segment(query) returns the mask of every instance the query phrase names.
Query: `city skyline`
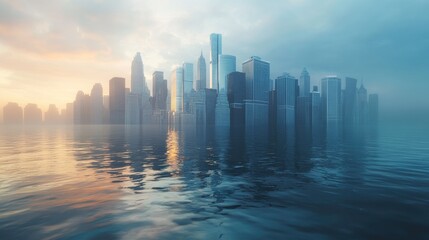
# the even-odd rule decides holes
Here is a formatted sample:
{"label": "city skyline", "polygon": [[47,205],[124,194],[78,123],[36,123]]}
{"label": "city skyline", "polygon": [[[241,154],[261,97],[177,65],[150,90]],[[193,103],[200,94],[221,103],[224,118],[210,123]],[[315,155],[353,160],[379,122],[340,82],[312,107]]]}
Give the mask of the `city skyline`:
{"label": "city skyline", "polygon": [[[345,3],[333,0],[323,3],[287,1],[283,3],[271,2],[263,6],[241,2],[228,3],[216,18],[210,13],[213,3],[203,1],[188,7],[189,14],[185,16],[181,13],[186,5],[165,1],[147,6],[141,3],[126,2],[122,3],[108,2],[100,6],[96,2],[78,3],[67,3],[59,1],[53,4],[26,3],[15,1],[1,3],[3,12],[1,20],[0,49],[2,62],[0,72],[1,106],[5,106],[9,101],[18,102],[21,106],[36,101],[44,112],[54,102],[58,108],[64,108],[67,102],[74,97],[78,88],[89,93],[93,84],[101,83],[108,92],[108,81],[113,76],[124,77],[129,88],[129,60],[137,51],[142,53],[148,87],[152,89],[151,72],[158,70],[169,73],[174,64],[185,62],[195,63],[201,51],[209,63],[209,33],[220,32],[223,36],[223,52],[237,56],[237,66],[253,54],[272,62],[271,75],[278,76],[286,71],[297,77],[305,66],[312,74],[311,86],[325,75],[335,74],[343,78],[352,76],[383,97],[381,111],[408,111],[425,109],[424,89],[428,88],[425,59],[415,57],[428,48],[420,36],[426,36],[427,30],[421,25],[426,17],[422,10],[426,3],[415,1],[400,8],[413,13],[412,17],[393,10],[399,2],[373,2]],[[262,16],[252,23],[253,16],[263,10],[272,12],[267,16]],[[189,22],[198,17],[202,19],[200,27]],[[282,13],[293,13],[288,22],[283,20]],[[30,33],[34,44],[24,44]],[[383,8],[383,17],[378,16],[376,9]],[[308,18],[296,16],[299,12],[305,13]],[[124,14],[132,8],[135,14]],[[360,18],[363,11],[368,18]],[[366,27],[353,28],[358,24]],[[344,19],[344,13],[350,14]],[[118,20],[119,15],[125,19]],[[264,35],[259,34],[263,29]]]}

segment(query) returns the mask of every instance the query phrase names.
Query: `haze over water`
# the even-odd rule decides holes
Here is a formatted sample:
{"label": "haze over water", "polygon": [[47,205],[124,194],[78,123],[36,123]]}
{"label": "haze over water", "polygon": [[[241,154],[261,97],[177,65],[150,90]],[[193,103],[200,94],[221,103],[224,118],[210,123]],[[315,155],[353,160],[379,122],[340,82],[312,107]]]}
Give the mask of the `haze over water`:
{"label": "haze over water", "polygon": [[213,134],[155,126],[136,127],[110,126],[2,127],[0,142],[0,235],[2,239],[259,239],[268,238],[285,239],[427,239],[429,226],[429,190],[426,185],[429,181],[428,143],[427,126],[383,125],[377,131],[339,138],[335,141],[310,144],[230,138],[228,132]]}

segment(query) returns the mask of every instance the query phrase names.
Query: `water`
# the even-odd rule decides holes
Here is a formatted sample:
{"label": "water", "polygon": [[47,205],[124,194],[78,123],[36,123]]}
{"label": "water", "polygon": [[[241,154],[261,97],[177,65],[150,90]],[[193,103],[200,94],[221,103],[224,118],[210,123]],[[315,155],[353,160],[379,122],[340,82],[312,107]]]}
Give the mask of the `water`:
{"label": "water", "polygon": [[0,239],[268,239],[429,239],[429,129],[425,126],[381,126],[375,133],[316,144],[281,143],[273,141],[232,139],[224,132],[202,134],[180,130],[172,130],[151,126],[142,129],[113,126],[79,127],[4,127],[0,128]]}

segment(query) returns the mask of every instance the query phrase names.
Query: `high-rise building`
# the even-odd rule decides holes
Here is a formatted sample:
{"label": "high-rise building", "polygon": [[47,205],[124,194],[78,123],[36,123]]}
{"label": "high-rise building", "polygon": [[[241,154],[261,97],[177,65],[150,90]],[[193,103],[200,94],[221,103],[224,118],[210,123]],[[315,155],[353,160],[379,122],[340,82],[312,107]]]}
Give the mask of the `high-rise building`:
{"label": "high-rise building", "polygon": [[139,110],[140,102],[139,100],[140,96],[139,94],[131,93],[126,93],[125,100],[125,124],[128,125],[136,125],[140,124],[140,112]]}
{"label": "high-rise building", "polygon": [[[146,81],[144,74],[144,67],[143,62],[141,56],[139,52],[137,52],[132,62],[131,69],[131,86],[130,93],[139,95],[139,109],[132,109],[129,111],[138,111],[140,118],[140,123],[147,123],[150,119],[151,112],[150,97],[150,92],[148,87]],[[132,114],[135,115],[135,113]]]}
{"label": "high-rise building", "polygon": [[313,90],[311,93],[311,127],[312,135],[314,139],[320,139],[322,131],[321,107],[321,95],[319,91],[318,90],[317,86],[313,86]]}
{"label": "high-rise building", "polygon": [[378,123],[379,113],[379,99],[378,94],[369,94],[368,101],[368,123],[373,126],[377,124]]}
{"label": "high-rise building", "polygon": [[45,115],[44,122],[47,124],[59,124],[60,122],[60,114],[58,108],[54,105],[56,104],[50,104],[47,111],[46,110]]}
{"label": "high-rise building", "polygon": [[219,90],[219,82],[218,84],[219,77],[218,56],[223,53],[222,52],[222,34],[212,33],[210,36],[210,88],[214,89]]}
{"label": "high-rise building", "polygon": [[125,124],[125,78],[115,77],[109,81],[109,108],[110,124]]}
{"label": "high-rise building", "polygon": [[77,125],[89,124],[90,122],[90,96],[86,94],[84,94],[81,90],[77,92],[75,100],[73,104],[73,114],[74,124]]}
{"label": "high-rise building", "polygon": [[366,88],[365,88],[362,83],[360,87],[358,90],[358,124],[361,126],[363,126],[367,124],[367,117],[368,113],[367,109],[368,101],[368,97]]}
{"label": "high-rise building", "polygon": [[310,139],[311,133],[311,110],[312,112],[311,103],[311,97],[309,96],[299,96],[297,97],[296,106],[296,127],[297,137],[301,139]]}
{"label": "high-rise building", "polygon": [[306,97],[310,95],[310,76],[306,68],[304,68],[300,76],[299,83],[299,90],[300,88],[299,96],[304,96]]}
{"label": "high-rise building", "polygon": [[343,94],[343,120],[344,130],[351,129],[354,127],[357,121],[357,89],[356,84],[357,86],[357,80],[353,78],[347,77],[345,79],[345,88]]}
{"label": "high-rise building", "polygon": [[242,69],[245,74],[246,82],[246,95],[244,103],[245,105],[245,120],[246,130],[253,131],[256,127],[259,129],[267,129],[268,123],[268,96],[270,76],[270,63],[265,61],[258,57],[254,56],[242,63]]}
{"label": "high-rise building", "polygon": [[91,98],[90,109],[90,123],[100,125],[98,124],[103,124],[104,107],[103,104],[103,89],[101,84],[100,83],[96,83],[92,88],[90,98]]}
{"label": "high-rise building", "polygon": [[191,63],[183,63],[183,112],[186,113],[192,113],[191,99],[191,95],[193,91],[193,78],[194,74],[193,69],[193,64]]}
{"label": "high-rise building", "polygon": [[294,77],[286,73],[281,76],[277,77],[275,84],[276,94],[276,99],[277,109],[276,113],[277,121],[276,120],[278,134],[286,136],[286,133],[291,136],[294,136],[296,126],[295,122],[296,114],[296,101],[298,93],[298,80]]}
{"label": "high-rise building", "polygon": [[171,102],[170,107],[170,111],[173,112],[178,113],[182,113],[183,111],[183,72],[184,72],[182,67],[177,67],[172,71],[171,76],[170,85],[171,83],[170,92],[170,100]]}
{"label": "high-rise building", "polygon": [[167,109],[167,105],[166,101],[168,93],[167,84],[167,80],[164,79],[164,73],[160,71],[155,71],[153,74],[153,100],[154,110],[165,110]]}
{"label": "high-rise building", "polygon": [[71,103],[67,103],[66,106],[64,113],[62,117],[64,123],[67,124],[73,124],[74,122],[74,107],[73,102]]}
{"label": "high-rise building", "polygon": [[202,51],[201,54],[197,62],[197,69],[196,74],[197,72],[196,81],[196,90],[198,91],[206,88],[207,84],[207,80],[206,79],[207,75],[206,70],[206,64],[205,59],[203,56]]}
{"label": "high-rise building", "polygon": [[341,120],[341,79],[336,76],[328,76],[323,78],[321,82],[322,91],[321,92],[321,99],[322,119],[325,126],[328,132],[334,132],[334,133],[338,132]]}
{"label": "high-rise building", "polygon": [[37,104],[34,104],[30,103],[26,105],[24,109],[24,123],[28,125],[37,125],[42,123],[42,112],[40,108],[38,108]]}
{"label": "high-rise building", "polygon": [[218,86],[219,84],[218,94],[215,112],[215,124],[218,126],[230,126],[230,111],[227,96],[227,76],[228,74],[236,71],[236,57],[231,55],[219,55],[218,60],[219,75],[218,76]]}
{"label": "high-rise building", "polygon": [[231,129],[243,128],[244,132],[245,120],[245,111],[244,107],[245,93],[245,74],[241,72],[233,72],[227,75],[227,95],[230,108],[230,123]]}
{"label": "high-rise building", "polygon": [[23,109],[17,103],[9,102],[3,109],[3,123],[6,124],[22,124],[23,120]]}

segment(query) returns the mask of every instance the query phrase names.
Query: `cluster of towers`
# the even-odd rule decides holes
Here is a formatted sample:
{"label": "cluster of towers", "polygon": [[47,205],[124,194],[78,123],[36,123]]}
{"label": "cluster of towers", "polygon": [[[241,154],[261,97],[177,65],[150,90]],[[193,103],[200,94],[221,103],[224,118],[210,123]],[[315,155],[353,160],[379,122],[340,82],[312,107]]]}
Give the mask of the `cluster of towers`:
{"label": "cluster of towers", "polygon": [[[363,85],[357,88],[357,79],[345,77],[345,89],[341,87],[342,80],[335,76],[327,76],[321,80],[320,89],[315,85],[310,91],[310,75],[304,67],[299,80],[286,72],[273,80],[270,77],[270,63],[254,55],[242,63],[242,71],[237,71],[236,56],[222,53],[222,34],[212,33],[210,37],[209,77],[207,80],[207,66],[202,51],[197,61],[195,75],[193,63],[185,62],[171,70],[169,85],[162,71],[155,71],[152,75],[152,96],[148,87],[144,73],[144,66],[140,53],[136,54],[132,62],[130,88],[126,88],[126,78],[116,77],[109,80],[109,94],[104,96],[102,84],[96,83],[88,95],[79,90],[74,101],[67,104],[65,109],[59,112],[55,105],[51,105],[46,113],[44,123],[99,124],[122,124],[129,125],[152,124],[168,124],[172,126],[192,126],[209,128],[218,127],[225,127],[239,131],[253,132],[260,131],[273,132],[281,135],[287,134],[314,135],[322,134],[327,130],[337,129],[341,127],[352,128],[378,122],[378,94],[368,94]],[[42,111],[34,104],[29,104],[23,109],[15,103],[9,103],[4,108],[4,123],[42,124]]]}

